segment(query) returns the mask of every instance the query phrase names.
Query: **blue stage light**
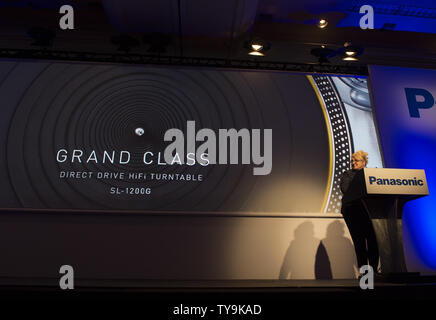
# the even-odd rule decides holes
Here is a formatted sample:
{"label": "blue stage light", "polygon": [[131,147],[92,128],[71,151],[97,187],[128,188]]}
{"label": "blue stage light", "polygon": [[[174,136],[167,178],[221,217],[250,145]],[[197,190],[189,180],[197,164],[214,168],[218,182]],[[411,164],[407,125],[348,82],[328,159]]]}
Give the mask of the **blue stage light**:
{"label": "blue stage light", "polygon": [[390,159],[386,163],[386,167],[412,168],[421,169],[425,169],[430,195],[416,200],[411,201],[404,206],[404,213],[403,222],[405,226],[410,232],[412,244],[418,254],[421,261],[428,267],[432,269],[436,269],[436,140],[432,137],[415,135],[408,133],[399,132],[396,137],[391,137],[395,142],[396,145],[391,149],[395,153],[390,155]]}

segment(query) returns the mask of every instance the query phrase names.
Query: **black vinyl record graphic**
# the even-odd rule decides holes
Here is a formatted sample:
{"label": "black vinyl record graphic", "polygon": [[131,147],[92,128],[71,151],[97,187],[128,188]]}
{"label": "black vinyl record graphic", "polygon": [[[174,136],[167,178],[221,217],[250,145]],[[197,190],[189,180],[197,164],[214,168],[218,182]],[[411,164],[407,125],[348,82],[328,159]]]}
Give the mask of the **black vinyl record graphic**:
{"label": "black vinyl record graphic", "polygon": [[[316,94],[306,76],[299,74],[190,68],[149,67],[69,63],[24,62],[2,61],[0,65],[0,90],[3,96],[2,116],[4,127],[1,132],[3,157],[0,164],[3,180],[0,187],[6,191],[0,201],[0,207],[5,208],[136,211],[141,212],[193,212],[197,213],[224,212],[273,214],[280,213],[317,213],[322,212],[330,186],[331,161],[328,131],[326,120]],[[167,129],[176,128],[186,132],[187,121],[195,121],[196,130],[210,128],[216,132],[220,129],[272,129],[272,172],[267,175],[253,175],[254,164],[160,165],[157,156],[168,144],[163,138]],[[119,159],[121,151],[126,151],[131,155],[128,163],[100,161],[105,150]],[[137,179],[128,177],[135,176],[190,176],[192,180]],[[68,161],[57,162],[57,153],[63,149],[67,151]],[[71,160],[74,149],[83,152],[82,162]],[[99,161],[84,161],[94,151]],[[144,164],[145,152],[154,152],[147,159],[154,163]],[[76,175],[69,178],[61,177],[62,172]],[[151,189],[151,194],[140,194],[146,188]],[[193,181],[192,177],[201,177],[203,181]],[[132,195],[123,190],[134,190]],[[115,189],[124,193],[111,193]],[[122,172],[125,179],[118,179]]]}

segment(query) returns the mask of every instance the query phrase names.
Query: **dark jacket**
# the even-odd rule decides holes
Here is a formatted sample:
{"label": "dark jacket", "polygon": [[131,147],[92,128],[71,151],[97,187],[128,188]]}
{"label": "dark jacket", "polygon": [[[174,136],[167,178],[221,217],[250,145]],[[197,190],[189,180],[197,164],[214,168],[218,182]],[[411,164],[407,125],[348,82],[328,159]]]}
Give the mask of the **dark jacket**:
{"label": "dark jacket", "polygon": [[345,194],[347,191],[350,185],[350,184],[354,177],[357,171],[357,170],[350,169],[350,170],[345,171],[342,175],[340,181],[340,188],[342,193]]}

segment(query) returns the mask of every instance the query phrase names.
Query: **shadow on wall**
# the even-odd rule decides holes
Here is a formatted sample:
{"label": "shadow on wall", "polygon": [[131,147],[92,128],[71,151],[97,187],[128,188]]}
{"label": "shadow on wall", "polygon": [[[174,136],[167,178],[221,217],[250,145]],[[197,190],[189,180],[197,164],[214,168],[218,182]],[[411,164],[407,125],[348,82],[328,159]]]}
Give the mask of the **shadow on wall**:
{"label": "shadow on wall", "polygon": [[357,264],[353,245],[350,239],[345,237],[345,224],[340,221],[335,221],[328,225],[327,229],[326,238],[320,240],[314,237],[314,227],[313,223],[309,221],[305,221],[295,229],[294,238],[291,242],[287,250],[280,270],[279,279],[351,279],[356,277]]}
{"label": "shadow on wall", "polygon": [[315,271],[315,279],[351,279],[356,277],[357,267],[357,261],[352,241],[344,236],[346,227],[344,223],[340,221],[334,221],[327,226],[326,238],[321,240],[316,254]]}
{"label": "shadow on wall", "polygon": [[294,238],[291,242],[287,250],[280,270],[279,279],[314,279],[314,269],[316,252],[320,242],[320,240],[314,237],[314,224],[309,221],[305,221],[296,228],[294,232]]}

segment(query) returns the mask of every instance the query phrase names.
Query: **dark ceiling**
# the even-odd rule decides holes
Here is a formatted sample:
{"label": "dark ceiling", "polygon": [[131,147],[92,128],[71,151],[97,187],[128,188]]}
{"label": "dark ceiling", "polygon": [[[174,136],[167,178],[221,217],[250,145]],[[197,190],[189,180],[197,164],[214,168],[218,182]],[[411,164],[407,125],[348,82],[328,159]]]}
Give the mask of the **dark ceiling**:
{"label": "dark ceiling", "polygon": [[[344,62],[339,55],[329,59],[332,65],[360,65],[375,64],[398,65],[432,68],[436,68],[436,0],[413,1],[401,0],[361,1],[339,0],[335,1],[319,0],[292,1],[288,0],[222,0],[218,1],[196,0],[34,0],[0,0],[0,48],[31,49],[33,41],[28,34],[30,29],[36,27],[48,28],[56,32],[53,44],[46,50],[70,51],[81,51],[101,53],[119,52],[113,36],[127,35],[137,41],[137,45],[130,45],[129,54],[157,55],[156,45],[162,49],[159,55],[193,57],[208,57],[224,59],[283,61],[318,65],[318,59],[310,54],[311,50],[323,46],[339,51],[347,40],[365,49],[358,62]],[[264,57],[252,58],[243,44],[254,36],[271,44],[271,48]],[[58,25],[60,17],[59,8],[66,3],[75,8],[75,30],[61,30]],[[360,15],[359,10],[363,4],[373,5],[375,13],[375,30],[362,30],[359,26]],[[328,26],[322,30],[315,24],[320,18],[328,19]]]}

